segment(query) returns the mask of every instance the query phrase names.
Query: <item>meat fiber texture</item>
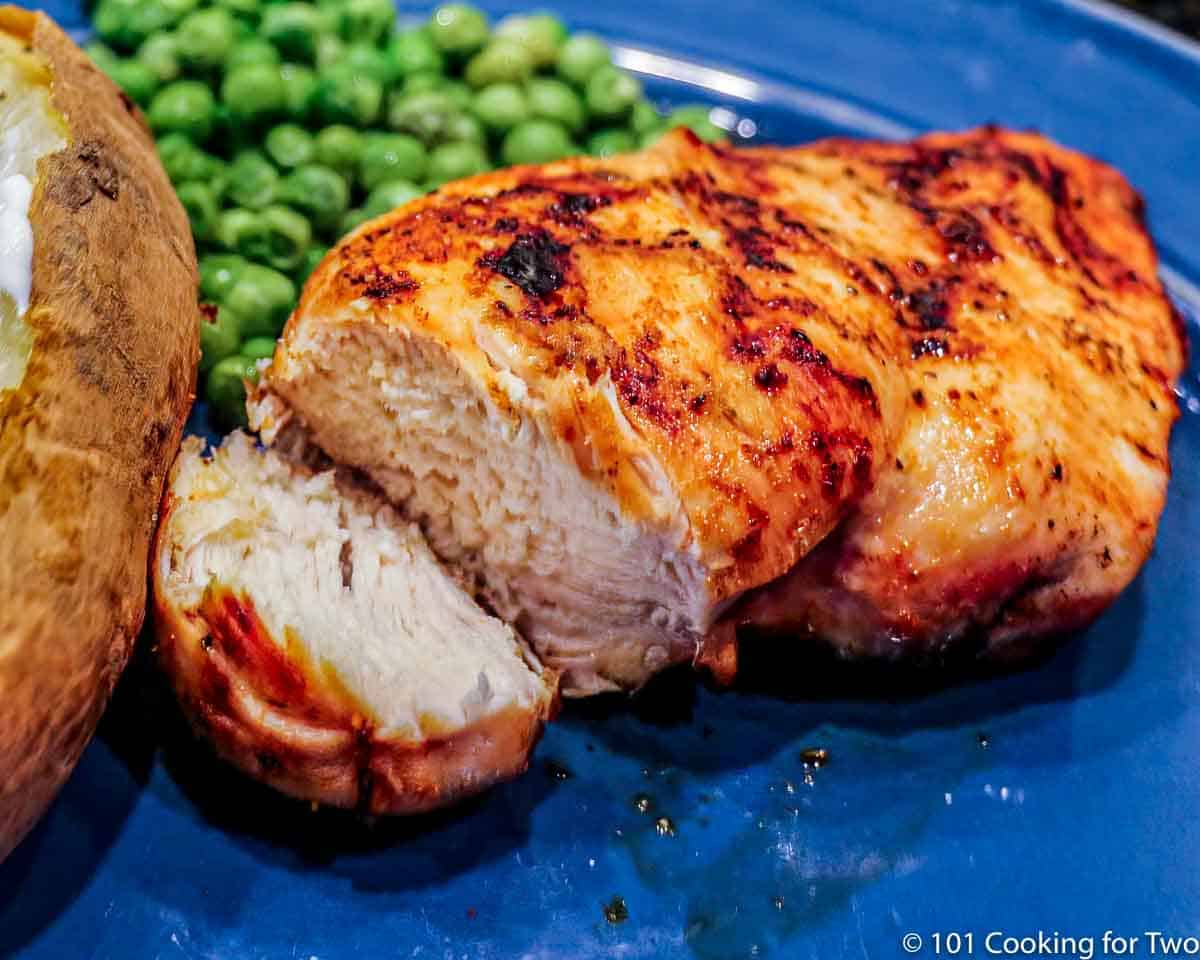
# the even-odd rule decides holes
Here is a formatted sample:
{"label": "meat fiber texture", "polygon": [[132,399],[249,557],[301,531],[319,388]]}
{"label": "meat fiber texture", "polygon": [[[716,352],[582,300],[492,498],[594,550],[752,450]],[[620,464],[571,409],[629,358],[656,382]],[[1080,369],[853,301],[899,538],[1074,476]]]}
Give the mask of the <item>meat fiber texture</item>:
{"label": "meat fiber texture", "polygon": [[313,471],[237,432],[208,456],[198,438],[189,439],[174,469],[159,535],[153,574],[160,654],[187,715],[227,760],[288,794],[313,801],[375,813],[412,813],[441,806],[524,770],[531,749],[557,702],[555,675],[539,666],[512,628],[484,612],[437,561],[417,529],[369,490],[332,470]]}

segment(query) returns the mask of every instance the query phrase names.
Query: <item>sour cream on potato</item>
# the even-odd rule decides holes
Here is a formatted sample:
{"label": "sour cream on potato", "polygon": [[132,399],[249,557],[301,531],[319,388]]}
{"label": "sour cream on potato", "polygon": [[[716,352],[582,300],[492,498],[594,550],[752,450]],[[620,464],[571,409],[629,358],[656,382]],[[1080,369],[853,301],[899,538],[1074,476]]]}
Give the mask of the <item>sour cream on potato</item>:
{"label": "sour cream on potato", "polygon": [[0,390],[10,389],[21,383],[32,347],[32,333],[24,318],[31,298],[34,239],[29,213],[40,159],[66,146],[62,123],[49,104],[49,77],[44,67],[13,38],[0,34],[0,137]]}

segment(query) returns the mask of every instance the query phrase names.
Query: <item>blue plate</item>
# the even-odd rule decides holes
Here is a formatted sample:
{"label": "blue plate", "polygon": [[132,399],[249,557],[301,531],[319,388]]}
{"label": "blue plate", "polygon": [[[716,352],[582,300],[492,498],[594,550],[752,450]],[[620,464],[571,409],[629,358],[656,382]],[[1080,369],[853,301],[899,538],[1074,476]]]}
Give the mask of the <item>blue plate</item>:
{"label": "blue plate", "polygon": [[[919,943],[921,956],[1005,949],[1002,936],[1096,936],[1139,937],[1135,955],[1150,956],[1146,932],[1200,934],[1200,772],[1195,749],[1200,736],[1200,596],[1193,560],[1200,535],[1200,387],[1194,366],[1180,392],[1185,410],[1172,444],[1175,477],[1154,558],[1101,622],[1028,672],[922,691],[905,678],[839,671],[806,662],[754,671],[737,692],[713,692],[683,673],[664,677],[646,697],[572,704],[548,733],[527,776],[447,814],[373,825],[284,801],[230,773],[190,741],[150,664],[136,661],[89,751],[48,817],[0,871],[0,954],[32,958],[233,958],[784,957],[896,957]],[[1200,318],[1200,244],[1200,53],[1187,42],[1109,8],[1062,0],[938,0],[699,4],[691,0],[610,0],[557,4],[574,27],[593,29],[621,45],[624,63],[647,73],[651,93],[669,100],[705,98],[781,143],[837,132],[888,136],[995,121],[1042,131],[1120,166],[1145,193],[1169,285],[1192,325]],[[829,763],[806,772],[800,753],[811,746],[829,750]],[[49,5],[68,26],[86,28],[76,4]],[[609,923],[604,912],[618,895],[628,908],[625,922]],[[645,795],[654,811],[640,813],[633,798]]]}

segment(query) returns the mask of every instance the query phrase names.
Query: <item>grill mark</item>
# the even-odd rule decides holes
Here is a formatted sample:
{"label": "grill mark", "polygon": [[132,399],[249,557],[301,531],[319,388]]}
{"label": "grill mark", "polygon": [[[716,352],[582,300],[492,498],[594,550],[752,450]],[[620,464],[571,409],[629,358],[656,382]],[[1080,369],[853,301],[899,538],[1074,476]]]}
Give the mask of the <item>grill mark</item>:
{"label": "grill mark", "polygon": [[942,239],[947,252],[947,257],[952,263],[962,260],[977,262],[995,261],[999,258],[989,241],[985,227],[973,213],[964,209],[937,209],[934,214],[934,225]]}
{"label": "grill mark", "polygon": [[350,265],[344,268],[341,275],[343,279],[354,291],[355,296],[362,296],[384,304],[396,304],[407,299],[420,288],[420,284],[406,271],[402,269],[390,270],[380,263],[375,262],[368,256],[359,258],[351,256],[349,260]]}
{"label": "grill mark", "polygon": [[[1063,249],[1088,280],[1097,286],[1121,288],[1126,285],[1140,285],[1144,282],[1137,272],[1125,266],[1121,259],[1099,245],[1075,215],[1077,205],[1071,197],[1069,177],[1063,169],[1050,163],[1048,180],[1040,185],[1054,206],[1054,232]],[[1137,193],[1134,207],[1143,202]],[[1097,276],[1097,269],[1103,274],[1103,280]],[[1130,211],[1136,221],[1136,211]]]}
{"label": "grill mark", "polygon": [[679,412],[669,403],[664,391],[663,375],[660,366],[651,353],[656,344],[642,336],[634,347],[632,363],[627,350],[621,349],[613,362],[609,364],[610,375],[621,399],[626,406],[639,411],[640,415],[668,433],[673,433],[678,430],[680,422]]}
{"label": "grill mark", "polygon": [[773,394],[787,384],[788,376],[780,370],[776,364],[772,363],[759,368],[756,372],[754,378],[756,386],[768,394]]}
{"label": "grill mark", "polygon": [[493,250],[478,259],[478,265],[501,275],[515,284],[529,296],[544,299],[563,285],[566,277],[566,257],[569,247],[556,241],[546,230],[540,228],[519,235],[503,254]]}
{"label": "grill mark", "polygon": [[952,290],[962,282],[960,277],[953,276],[934,280],[925,287],[909,293],[901,303],[915,318],[917,328],[925,331],[946,330],[951,333],[954,328],[949,324]]}

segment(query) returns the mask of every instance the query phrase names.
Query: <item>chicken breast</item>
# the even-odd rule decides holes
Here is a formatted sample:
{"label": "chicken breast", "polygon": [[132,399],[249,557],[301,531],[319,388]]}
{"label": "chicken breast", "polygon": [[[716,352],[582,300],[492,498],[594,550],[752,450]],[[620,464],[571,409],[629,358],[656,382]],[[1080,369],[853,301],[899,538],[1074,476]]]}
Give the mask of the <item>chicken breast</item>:
{"label": "chicken breast", "polygon": [[409,813],[441,806],[519,773],[557,702],[555,674],[542,669],[510,627],[481,610],[437,562],[419,532],[377,497],[329,471],[313,472],[237,432],[208,458],[199,439],[189,439],[173,471],[152,570],[160,654],[191,723],[233,764],[292,796],[373,813]]}
{"label": "chicken breast", "polygon": [[459,182],[359,228],[312,275],[252,411],[266,436],[295,427],[335,460],[362,470],[419,523],[437,554],[475,577],[479,589],[575,694],[639,686],[656,670],[698,655],[724,675],[733,669],[736,626],[756,620],[822,636],[850,652],[928,651],[981,631],[984,649],[1016,649],[1025,640],[1088,620],[1129,581],[1148,552],[1163,499],[1183,335],[1158,284],[1136,196],[1115,172],[1038,137],[989,129],[899,144],[829,141],[791,150],[710,147],[679,131],[640,155],[507,170]]}
{"label": "chicken breast", "polygon": [[932,135],[912,144],[887,145],[834,141],[812,148],[823,159],[841,158],[861,191],[887,193],[908,208],[902,220],[875,238],[865,268],[877,293],[895,304],[911,348],[897,359],[908,381],[904,427],[874,486],[839,530],[779,581],[750,595],[707,640],[708,656],[731,670],[736,627],[746,624],[823,638],[850,656],[1018,659],[1037,648],[1037,640],[1087,625],[1132,581],[1152,548],[1170,473],[1167,441],[1178,413],[1174,386],[1187,361],[1184,331],[1157,278],[1156,254],[1144,230],[1141,199],[1115,170],[1032,135],[985,130],[972,135]]}

